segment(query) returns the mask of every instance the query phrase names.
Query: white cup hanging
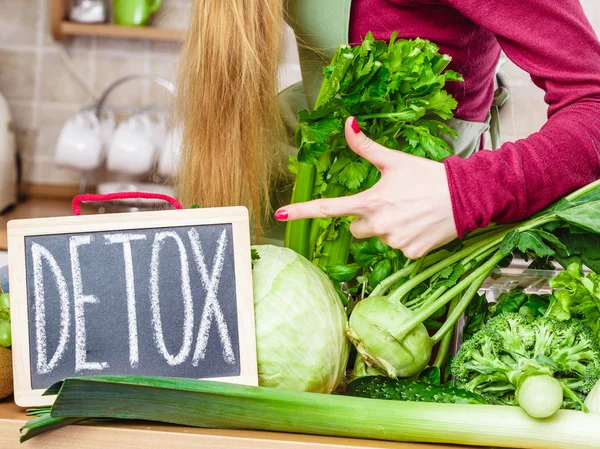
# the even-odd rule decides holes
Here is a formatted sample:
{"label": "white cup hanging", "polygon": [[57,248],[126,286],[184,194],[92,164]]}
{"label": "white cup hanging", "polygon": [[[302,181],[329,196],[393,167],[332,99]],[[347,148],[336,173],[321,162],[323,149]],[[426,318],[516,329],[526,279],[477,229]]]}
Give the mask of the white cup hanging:
{"label": "white cup hanging", "polygon": [[152,121],[153,131],[153,138],[156,151],[159,152],[161,151],[165,143],[167,136],[167,118],[164,112],[160,111],[150,115]]}
{"label": "white cup hanging", "polygon": [[133,116],[126,121],[119,124],[114,134],[108,150],[107,159],[107,166],[108,170],[137,175],[148,173],[151,169],[155,159],[155,150],[154,135],[152,123],[148,116],[140,114]]}
{"label": "white cup hanging", "polygon": [[104,111],[100,119],[100,130],[103,142],[105,148],[109,147],[112,141],[116,127],[115,117],[113,111]]}
{"label": "white cup hanging", "polygon": [[103,150],[103,141],[100,123],[94,113],[89,111],[82,111],[64,125],[58,139],[55,152],[55,162],[59,165],[85,170],[91,170],[100,166],[102,162]]}
{"label": "white cup hanging", "polygon": [[161,176],[168,177],[174,176],[176,175],[180,157],[182,141],[182,131],[180,127],[176,127],[169,132],[161,149],[159,159],[158,168],[158,172]]}

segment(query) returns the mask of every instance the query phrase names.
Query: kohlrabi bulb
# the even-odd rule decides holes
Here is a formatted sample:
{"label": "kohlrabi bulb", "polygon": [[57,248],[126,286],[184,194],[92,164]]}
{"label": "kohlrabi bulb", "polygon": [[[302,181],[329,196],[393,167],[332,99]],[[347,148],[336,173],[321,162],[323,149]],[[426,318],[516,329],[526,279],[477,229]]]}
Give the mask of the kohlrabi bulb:
{"label": "kohlrabi bulb", "polygon": [[407,321],[413,318],[414,314],[400,302],[386,297],[369,297],[360,301],[354,308],[350,317],[347,332],[350,339],[367,364],[393,378],[402,377],[409,377],[418,373],[427,366],[431,355],[432,344],[425,326],[421,323],[406,336],[401,335]]}

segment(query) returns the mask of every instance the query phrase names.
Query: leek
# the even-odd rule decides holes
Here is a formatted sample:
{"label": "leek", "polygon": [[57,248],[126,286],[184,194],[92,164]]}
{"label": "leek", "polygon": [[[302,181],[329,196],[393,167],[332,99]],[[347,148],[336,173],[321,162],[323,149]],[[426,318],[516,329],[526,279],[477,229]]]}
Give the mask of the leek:
{"label": "leek", "polygon": [[118,376],[95,377],[66,379],[61,386],[50,416],[38,418],[24,425],[21,442],[47,431],[80,420],[95,418],[137,419],[208,428],[250,429],[411,442],[443,443],[520,448],[558,449],[568,447],[572,449],[597,448],[600,437],[597,415],[570,410],[561,410],[547,420],[530,419],[519,407],[464,404],[445,404],[414,402],[401,402],[314,393],[305,393],[200,380]]}

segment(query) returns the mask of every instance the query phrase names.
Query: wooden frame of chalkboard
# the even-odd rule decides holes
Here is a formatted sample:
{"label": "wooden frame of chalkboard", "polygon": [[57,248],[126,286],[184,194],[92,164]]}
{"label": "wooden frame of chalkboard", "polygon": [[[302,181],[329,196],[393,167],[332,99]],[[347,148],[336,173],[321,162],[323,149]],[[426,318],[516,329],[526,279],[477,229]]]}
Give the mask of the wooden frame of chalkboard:
{"label": "wooden frame of chalkboard", "polygon": [[[42,395],[48,386],[61,378],[111,374],[158,375],[169,377],[203,378],[250,385],[258,385],[248,210],[243,207],[227,207],[12,220],[8,224],[9,265],[15,402],[22,407],[51,405],[56,397]],[[46,327],[61,330],[46,335]],[[174,347],[181,348],[176,356],[171,353]]]}

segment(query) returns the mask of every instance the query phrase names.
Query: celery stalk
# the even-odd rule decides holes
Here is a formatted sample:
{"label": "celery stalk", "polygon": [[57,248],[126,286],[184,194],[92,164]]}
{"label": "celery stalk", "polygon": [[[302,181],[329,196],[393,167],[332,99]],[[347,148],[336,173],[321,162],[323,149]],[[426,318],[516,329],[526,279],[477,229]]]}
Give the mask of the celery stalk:
{"label": "celery stalk", "polygon": [[[332,65],[339,59],[340,63],[335,65],[334,71],[322,83],[315,105],[316,110],[333,98],[339,89],[340,84],[350,67],[354,57],[351,53],[345,53],[350,47],[341,45],[332,59]],[[314,232],[311,232],[311,218],[287,222],[284,246],[295,251],[312,261],[314,250]],[[313,164],[299,162],[291,203],[305,202],[312,200],[316,175],[316,168]],[[342,237],[347,248],[339,248],[347,255],[343,258],[336,256],[337,263],[346,263],[350,248],[351,235],[350,239]]]}
{"label": "celery stalk", "polygon": [[[286,227],[284,247],[292,249],[301,255],[311,260],[314,249],[310,242],[314,239],[311,238],[311,219],[302,219],[288,222]],[[352,54],[342,54],[342,51],[348,48],[347,46],[340,46],[337,51],[332,60],[332,65],[341,57],[342,64],[336,65],[334,72],[327,78],[323,82],[316,101],[315,109],[317,109],[331,99],[335,94],[339,88],[341,82],[349,68],[353,58]],[[300,203],[314,199],[313,194],[316,176],[316,168],[313,164],[305,162],[298,162],[298,171],[292,194],[292,203]],[[347,263],[345,259],[343,263]]]}
{"label": "celery stalk", "polygon": [[323,255],[314,261],[320,266],[333,266],[339,264],[346,264],[350,253],[350,247],[353,237],[348,226],[341,226],[338,230],[338,235],[335,240],[326,242],[323,249]]}
{"label": "celery stalk", "polygon": [[[309,234],[311,223],[311,219],[304,219],[300,220],[290,221],[286,223],[285,247],[292,249],[304,257],[309,258],[311,252]],[[316,172],[315,166],[309,163],[298,163],[298,171],[292,194],[292,203],[309,201],[313,199],[313,194]]]}

